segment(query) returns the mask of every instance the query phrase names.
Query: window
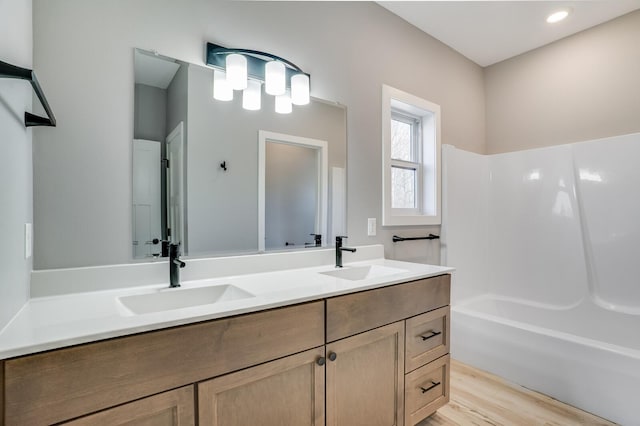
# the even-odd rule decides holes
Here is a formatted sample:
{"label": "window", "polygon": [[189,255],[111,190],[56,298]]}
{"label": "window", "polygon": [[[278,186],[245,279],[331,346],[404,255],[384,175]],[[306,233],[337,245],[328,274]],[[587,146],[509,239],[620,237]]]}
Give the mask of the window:
{"label": "window", "polygon": [[427,225],[440,224],[440,143],[439,139],[440,129],[440,106],[402,91],[383,85],[383,221],[383,226],[404,225]]}

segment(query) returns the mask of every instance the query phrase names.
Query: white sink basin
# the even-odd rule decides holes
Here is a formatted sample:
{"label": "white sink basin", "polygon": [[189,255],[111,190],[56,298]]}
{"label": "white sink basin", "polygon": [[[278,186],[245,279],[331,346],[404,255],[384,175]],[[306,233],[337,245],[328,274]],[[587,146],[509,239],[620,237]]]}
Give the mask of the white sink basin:
{"label": "white sink basin", "polygon": [[407,272],[407,270],[376,265],[366,265],[364,266],[346,267],[320,273],[322,274],[348,280],[355,281],[382,277]]}
{"label": "white sink basin", "polygon": [[190,288],[164,288],[148,293],[119,297],[118,300],[130,313],[135,315],[179,309],[243,299],[256,296],[248,292],[232,285],[224,284],[226,285],[220,285]]}

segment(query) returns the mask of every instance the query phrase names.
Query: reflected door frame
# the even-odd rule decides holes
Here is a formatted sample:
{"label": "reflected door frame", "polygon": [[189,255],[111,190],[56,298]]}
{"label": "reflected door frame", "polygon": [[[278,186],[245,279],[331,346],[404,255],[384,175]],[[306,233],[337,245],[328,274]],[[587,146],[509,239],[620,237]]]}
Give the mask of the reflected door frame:
{"label": "reflected door frame", "polygon": [[161,210],[161,142],[157,141],[141,139],[133,139],[133,145],[132,162],[133,166],[132,181],[133,233],[133,249],[132,253],[134,259],[151,257],[155,254],[161,252],[161,247],[152,241],[162,239]]}
{"label": "reflected door frame", "polygon": [[184,222],[185,218],[184,175],[184,122],[181,121],[166,138],[167,149],[166,155],[169,162],[169,166],[167,176],[167,221],[171,234],[168,239],[173,244],[182,244],[181,250],[182,254],[187,254],[187,245]]}
{"label": "reflected door frame", "polygon": [[259,129],[258,134],[258,251],[261,253],[265,252],[265,233],[266,193],[265,183],[266,181],[266,143],[269,142],[293,145],[318,150],[318,196],[315,233],[323,235],[323,247],[327,245],[327,238],[328,234],[327,221],[328,193],[328,143],[327,141],[267,131]]}

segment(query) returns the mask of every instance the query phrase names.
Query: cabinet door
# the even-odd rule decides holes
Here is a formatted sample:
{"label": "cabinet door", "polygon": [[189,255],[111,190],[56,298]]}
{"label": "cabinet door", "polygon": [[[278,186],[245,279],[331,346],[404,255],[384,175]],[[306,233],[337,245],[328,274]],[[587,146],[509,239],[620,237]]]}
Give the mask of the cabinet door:
{"label": "cabinet door", "polygon": [[324,426],[324,382],[325,378],[324,363],[324,346],[264,364],[233,373],[198,384],[199,424],[209,426],[248,426],[252,425],[271,426]]}
{"label": "cabinet door", "polygon": [[69,426],[93,426],[97,425],[120,426],[189,426],[195,425],[194,406],[194,394],[193,385],[169,391],[129,403],[68,422],[62,424]]}
{"label": "cabinet door", "polygon": [[404,322],[398,322],[338,341],[327,345],[327,367],[326,371],[327,389],[327,426],[399,426],[403,424],[404,408]]}

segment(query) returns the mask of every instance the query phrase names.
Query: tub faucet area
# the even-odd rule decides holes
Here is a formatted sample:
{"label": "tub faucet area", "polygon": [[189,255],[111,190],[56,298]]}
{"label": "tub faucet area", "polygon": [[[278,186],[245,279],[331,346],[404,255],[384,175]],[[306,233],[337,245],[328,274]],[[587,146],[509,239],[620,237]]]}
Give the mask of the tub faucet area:
{"label": "tub faucet area", "polygon": [[180,287],[180,276],[179,269],[186,266],[185,262],[181,261],[179,258],[180,254],[179,249],[181,244],[169,244],[169,254],[170,276],[170,288]]}
{"label": "tub faucet area", "polygon": [[336,262],[335,267],[337,268],[341,268],[343,267],[342,256],[342,252],[344,251],[348,251],[353,253],[357,250],[354,248],[343,247],[343,239],[347,239],[347,236],[336,236],[336,242],[335,246],[336,250]]}

